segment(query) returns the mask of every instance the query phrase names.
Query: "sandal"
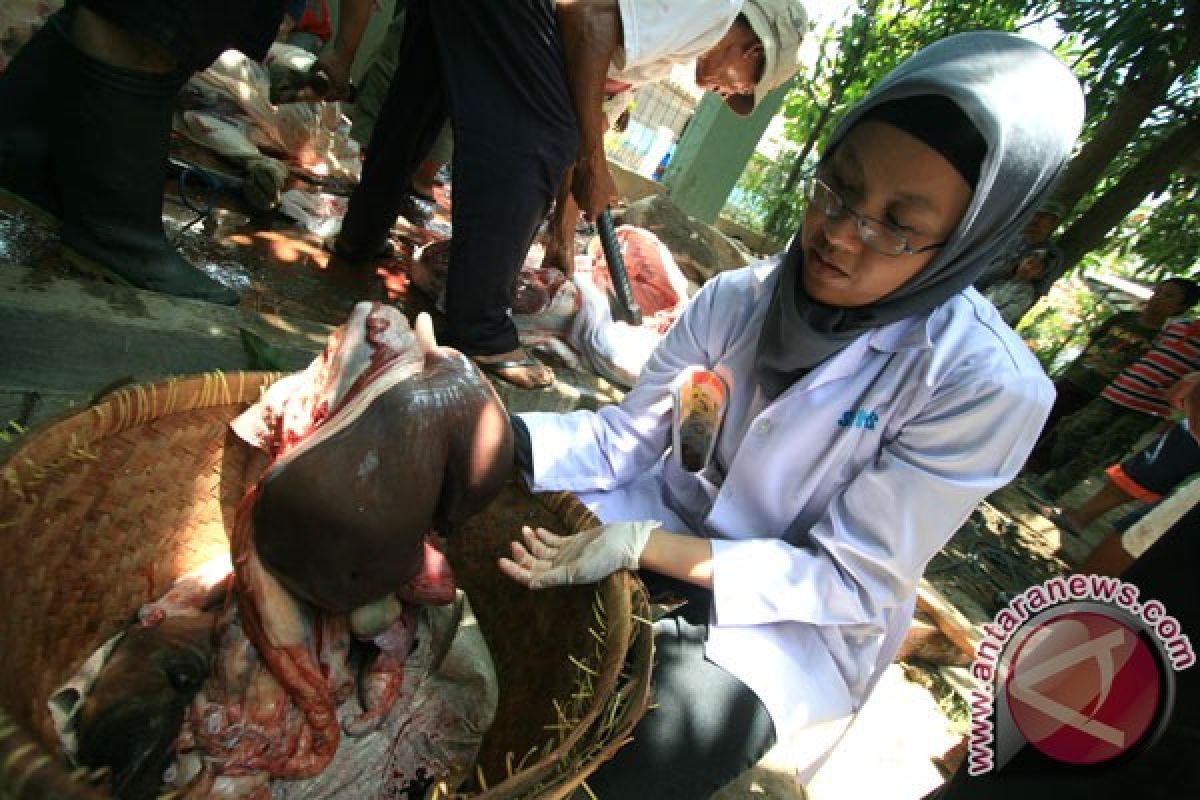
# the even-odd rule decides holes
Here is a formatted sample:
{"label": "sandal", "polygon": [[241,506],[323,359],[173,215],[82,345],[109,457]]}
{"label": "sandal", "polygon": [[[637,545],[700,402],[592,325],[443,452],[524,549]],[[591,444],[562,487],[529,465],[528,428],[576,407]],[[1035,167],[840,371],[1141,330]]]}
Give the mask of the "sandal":
{"label": "sandal", "polygon": [[[533,390],[547,389],[555,383],[554,373],[539,360],[527,354],[524,357],[494,361],[485,361],[476,356],[472,356],[471,360],[486,374],[504,381],[520,389]],[[518,375],[513,374],[512,370],[530,370],[534,368],[540,368],[548,373],[548,377],[541,381],[533,380],[526,382],[518,379]]]}
{"label": "sandal", "polygon": [[326,248],[339,259],[351,264],[359,264],[391,260],[396,257],[395,247],[390,240],[387,240],[370,255],[362,255],[352,250],[346,246],[339,235],[330,242],[326,241]]}
{"label": "sandal", "polygon": [[425,227],[432,220],[437,206],[435,198],[410,190],[405,196],[402,201],[399,214],[415,227]]}

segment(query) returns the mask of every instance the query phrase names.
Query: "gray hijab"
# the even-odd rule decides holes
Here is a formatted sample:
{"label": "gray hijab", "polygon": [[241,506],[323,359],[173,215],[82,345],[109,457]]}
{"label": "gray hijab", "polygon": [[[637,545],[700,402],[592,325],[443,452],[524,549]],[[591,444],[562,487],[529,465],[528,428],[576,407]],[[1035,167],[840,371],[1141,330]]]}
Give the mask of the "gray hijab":
{"label": "gray hijab", "polygon": [[1083,120],[1084,104],[1080,85],[1069,69],[1048,50],[1017,35],[995,32],[973,32],[951,36],[925,48],[898,66],[865,98],[846,114],[833,134],[821,163],[869,110],[889,101],[920,95],[942,95],[954,102],[981,133],[988,147],[971,201],[958,227],[931,262],[906,284],[871,305],[854,308],[831,307],[807,297],[799,277],[804,249],[799,232],[785,257],[760,336],[755,361],[756,378],[770,399],[777,396],[800,377],[866,331],[930,310],[973,283],[1049,196],[1078,135]]}

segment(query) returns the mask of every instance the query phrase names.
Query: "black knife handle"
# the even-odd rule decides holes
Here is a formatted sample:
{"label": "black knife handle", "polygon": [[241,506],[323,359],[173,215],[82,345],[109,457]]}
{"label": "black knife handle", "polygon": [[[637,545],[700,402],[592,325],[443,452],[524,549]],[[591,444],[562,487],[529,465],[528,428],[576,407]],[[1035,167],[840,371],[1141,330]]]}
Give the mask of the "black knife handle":
{"label": "black knife handle", "polygon": [[642,325],[641,310],[634,298],[610,211],[607,207],[599,216],[596,223],[597,230],[617,298],[625,315],[625,320],[633,325]]}

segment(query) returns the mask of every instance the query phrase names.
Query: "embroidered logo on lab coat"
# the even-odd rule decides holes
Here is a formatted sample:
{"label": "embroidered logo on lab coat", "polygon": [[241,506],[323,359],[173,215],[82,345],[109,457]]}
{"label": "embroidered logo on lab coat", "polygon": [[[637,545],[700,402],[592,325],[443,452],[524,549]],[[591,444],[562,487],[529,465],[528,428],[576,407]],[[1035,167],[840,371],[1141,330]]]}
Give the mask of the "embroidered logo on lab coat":
{"label": "embroidered logo on lab coat", "polygon": [[852,409],[843,413],[837,424],[842,427],[849,427],[862,428],[868,430],[874,430],[880,416],[875,412],[862,409]]}

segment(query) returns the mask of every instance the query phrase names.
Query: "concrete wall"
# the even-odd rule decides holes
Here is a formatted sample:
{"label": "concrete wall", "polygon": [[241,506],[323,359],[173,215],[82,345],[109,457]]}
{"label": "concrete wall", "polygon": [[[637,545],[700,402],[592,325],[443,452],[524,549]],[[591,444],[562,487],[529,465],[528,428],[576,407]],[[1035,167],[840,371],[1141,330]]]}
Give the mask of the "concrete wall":
{"label": "concrete wall", "polygon": [[715,228],[727,237],[740,241],[750,250],[756,254],[762,256],[772,255],[784,249],[784,244],[776,241],[772,238],[752,230],[724,217],[719,216],[714,224]]}
{"label": "concrete wall", "polygon": [[627,168],[609,158],[608,164],[620,197],[623,202],[628,205],[646,197],[665,193],[666,189],[662,184],[647,178]]}
{"label": "concrete wall", "polygon": [[663,180],[672,198],[686,213],[711,224],[715,221],[754,150],[771,120],[778,111],[790,83],[768,94],[749,117],[741,118],[729,110],[717,95],[708,92],[700,102],[667,167]]}

